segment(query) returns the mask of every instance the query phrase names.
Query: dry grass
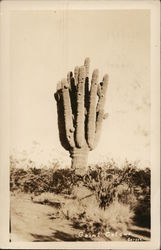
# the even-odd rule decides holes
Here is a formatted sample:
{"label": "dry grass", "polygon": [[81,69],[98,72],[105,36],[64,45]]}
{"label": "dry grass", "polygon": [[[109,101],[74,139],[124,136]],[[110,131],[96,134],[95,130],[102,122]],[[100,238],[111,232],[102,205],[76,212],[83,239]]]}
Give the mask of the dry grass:
{"label": "dry grass", "polygon": [[82,202],[77,200],[68,202],[65,207],[66,213],[69,217],[75,227],[83,230],[87,233],[97,234],[99,232],[103,233],[110,230],[111,231],[118,232],[116,231],[126,232],[128,227],[132,221],[134,214],[129,205],[125,205],[118,202],[118,201],[114,202],[108,207],[105,210],[101,208],[94,198]]}

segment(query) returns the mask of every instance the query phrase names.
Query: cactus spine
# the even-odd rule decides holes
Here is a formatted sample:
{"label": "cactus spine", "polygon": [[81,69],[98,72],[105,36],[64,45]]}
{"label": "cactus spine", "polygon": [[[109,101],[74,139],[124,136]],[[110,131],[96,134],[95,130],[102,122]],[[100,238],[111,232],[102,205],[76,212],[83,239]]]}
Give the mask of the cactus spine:
{"label": "cactus spine", "polygon": [[97,69],[93,71],[90,89],[89,92],[89,68],[90,62],[89,58],[86,58],[83,66],[79,67],[75,67],[74,72],[74,77],[71,71],[67,75],[67,79],[68,80],[64,79],[57,84],[57,89],[55,94],[55,98],[57,102],[58,123],[60,140],[63,147],[68,150],[72,159],[72,167],[78,175],[83,175],[86,169],[89,151],[94,149],[98,143],[101,131],[102,123],[106,116],[104,112],[105,99],[108,82],[108,77],[109,76],[105,75],[102,82],[98,84],[98,71]]}

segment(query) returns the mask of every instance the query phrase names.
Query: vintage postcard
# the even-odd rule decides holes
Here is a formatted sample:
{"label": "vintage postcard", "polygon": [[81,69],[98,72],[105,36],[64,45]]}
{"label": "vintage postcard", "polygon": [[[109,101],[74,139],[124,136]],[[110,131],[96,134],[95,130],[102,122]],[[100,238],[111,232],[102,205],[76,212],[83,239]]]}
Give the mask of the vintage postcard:
{"label": "vintage postcard", "polygon": [[0,2],[1,24],[1,77],[0,94],[1,122],[0,128],[1,142],[0,196],[1,200],[0,227],[0,248],[5,249],[155,249],[160,249],[160,113],[160,39],[159,35],[160,27],[160,4],[158,0],[136,1],[132,0],[122,1],[40,1],[8,1]]}

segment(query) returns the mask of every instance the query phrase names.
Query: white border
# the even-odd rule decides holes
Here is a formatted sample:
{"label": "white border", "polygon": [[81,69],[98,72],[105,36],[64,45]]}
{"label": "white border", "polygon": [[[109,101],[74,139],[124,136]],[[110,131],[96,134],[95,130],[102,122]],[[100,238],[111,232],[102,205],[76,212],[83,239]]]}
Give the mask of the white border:
{"label": "white border", "polygon": [[[60,1],[44,1],[40,0],[34,1],[6,1],[0,1],[0,16],[1,34],[0,47],[1,51],[0,78],[0,84],[1,88],[0,95],[0,111],[1,116],[0,131],[0,198],[1,204],[0,222],[1,226],[0,231],[0,247],[4,249],[31,249],[95,249],[160,249],[160,178],[160,81],[159,77],[160,69],[160,21],[160,2],[155,0],[139,1],[134,0],[122,1]],[[9,197],[9,126],[10,123],[9,118],[9,64],[10,57],[9,50],[9,16],[11,11],[32,10],[50,10],[53,9],[122,9],[149,9],[151,12],[151,105],[151,150],[152,172],[152,196],[151,200],[152,206],[152,233],[150,242],[49,242],[42,243],[38,242],[14,242],[9,243],[9,206],[10,202]]]}

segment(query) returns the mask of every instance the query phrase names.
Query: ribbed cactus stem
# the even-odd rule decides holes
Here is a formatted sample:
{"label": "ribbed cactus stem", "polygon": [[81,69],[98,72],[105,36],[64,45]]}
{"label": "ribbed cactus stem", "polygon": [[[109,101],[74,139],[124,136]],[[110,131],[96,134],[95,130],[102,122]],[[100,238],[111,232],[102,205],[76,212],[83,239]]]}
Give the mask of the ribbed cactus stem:
{"label": "ribbed cactus stem", "polygon": [[98,75],[98,69],[94,70],[94,71],[92,75],[91,87],[90,91],[89,108],[88,119],[87,132],[87,136],[88,144],[91,150],[93,148],[95,136],[96,122],[96,105],[97,93]]}
{"label": "ribbed cactus stem", "polygon": [[70,146],[73,147],[75,146],[74,137],[74,129],[73,125],[72,112],[70,99],[69,92],[69,85],[66,80],[67,79],[64,79],[61,81],[62,87],[63,102],[64,108],[64,114],[65,124],[66,136]]}
{"label": "ribbed cactus stem", "polygon": [[85,83],[85,70],[84,66],[81,66],[79,72],[79,76],[77,90],[77,109],[76,126],[76,144],[79,148],[83,146],[85,142],[85,127],[84,122],[85,118],[84,109],[84,101]]}

